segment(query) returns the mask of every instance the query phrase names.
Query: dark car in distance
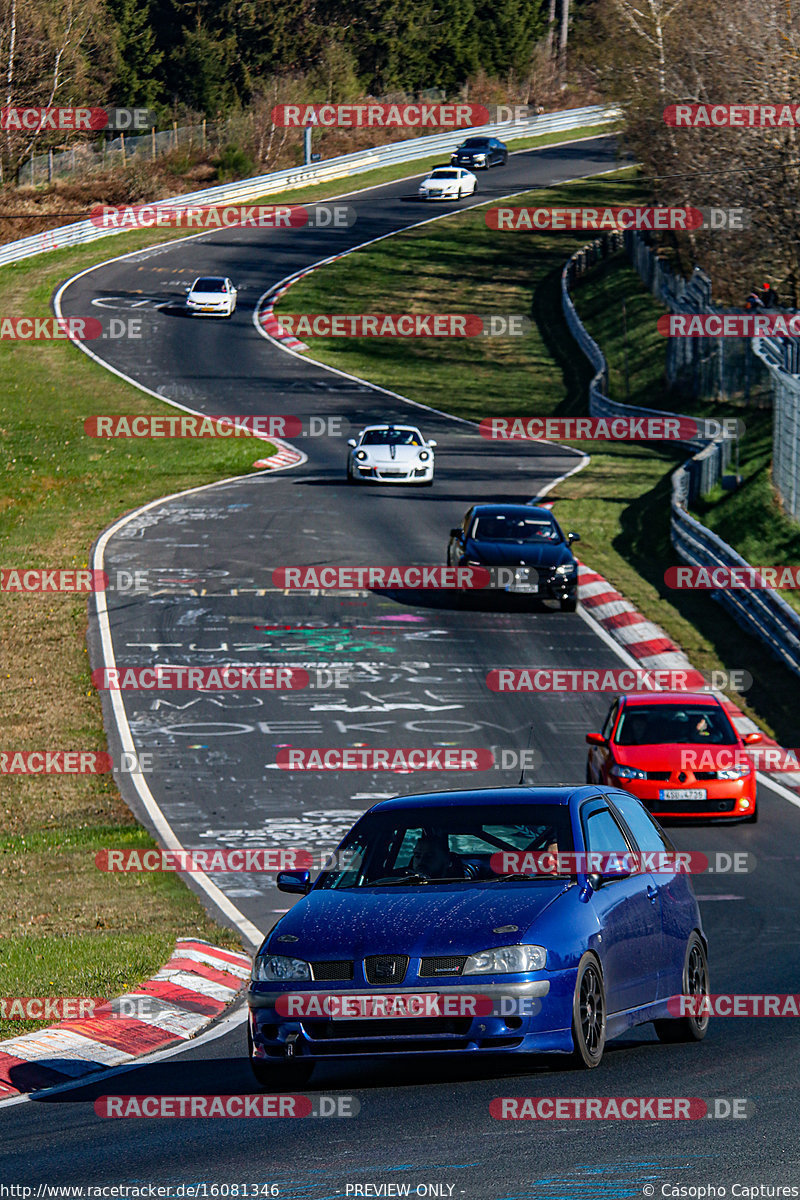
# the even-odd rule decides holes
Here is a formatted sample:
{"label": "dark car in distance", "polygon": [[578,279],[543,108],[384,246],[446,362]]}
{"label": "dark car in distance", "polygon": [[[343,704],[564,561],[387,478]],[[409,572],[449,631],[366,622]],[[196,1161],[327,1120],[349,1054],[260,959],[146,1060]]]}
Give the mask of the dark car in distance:
{"label": "dark car in distance", "polygon": [[451,530],[447,551],[448,566],[480,566],[514,568],[512,576],[500,585],[507,593],[527,595],[538,601],[544,599],[557,600],[562,611],[576,612],[578,595],[578,563],[571,549],[572,543],[581,539],[577,533],[564,533],[549,510],[539,506],[512,504],[477,504],[468,509],[460,526]]}
{"label": "dark car in distance", "polygon": [[487,169],[493,166],[506,164],[508,156],[507,146],[496,138],[484,136],[474,136],[468,138],[458,146],[451,156],[451,164],[472,169]]}

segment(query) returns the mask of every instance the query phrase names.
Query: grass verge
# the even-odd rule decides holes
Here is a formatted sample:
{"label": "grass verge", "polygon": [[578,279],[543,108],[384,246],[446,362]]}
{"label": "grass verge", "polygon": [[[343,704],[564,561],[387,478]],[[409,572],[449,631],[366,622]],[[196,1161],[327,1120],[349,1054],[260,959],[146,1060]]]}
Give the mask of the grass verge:
{"label": "grass verge", "polygon": [[[0,854],[0,995],[115,995],[137,985],[165,962],[177,935],[195,935],[233,946],[239,939],[210,920],[194,896],[175,875],[104,875],[94,866],[94,853],[105,846],[153,845],[121,799],[110,776],[0,776],[0,810],[3,827]],[[21,567],[84,566],[96,534],[121,514],[154,498],[249,470],[255,456],[252,441],[93,442],[83,436],[83,420],[90,414],[163,412],[156,402],[95,365],[72,346],[59,343],[0,344],[0,433],[7,448],[0,483],[0,545],[3,563]],[[86,600],[66,595],[0,595],[0,634],[5,650],[0,712],[6,750],[105,749],[99,699],[91,683],[85,639],[87,619]],[[78,248],[57,250],[0,269],[6,311],[28,316],[47,316],[53,291],[64,278],[108,258],[187,236],[187,230],[159,230],[128,232]],[[340,194],[349,186],[364,188],[420,172],[438,159],[382,169],[302,190],[303,200],[320,200]],[[515,150],[608,133],[608,127],[593,127],[514,142]],[[34,1024],[0,1020],[0,1039],[38,1027]],[[271,202],[298,201],[298,190],[266,198]],[[269,451],[257,443],[259,456]]]}
{"label": "grass verge", "polygon": [[[361,311],[524,312],[532,317],[535,325],[528,336],[495,342],[490,340],[406,342],[374,339],[307,339],[314,358],[456,415],[474,420],[493,415],[585,415],[590,367],[576,347],[561,314],[560,273],[564,260],[587,239],[560,233],[514,234],[487,230],[482,209],[397,235],[340,259],[296,283],[277,308],[291,313],[349,311],[346,297],[357,295]],[[731,696],[785,745],[793,745],[797,738],[793,678],[703,593],[669,592],[663,581],[664,568],[676,560],[669,539],[670,474],[686,457],[685,452],[667,445],[590,445],[591,465],[558,485],[556,511],[564,526],[580,530],[582,560],[614,582],[648,618],[659,623],[702,671],[749,668],[756,679],[747,694]],[[619,307],[620,291],[628,298],[628,391],[630,402],[674,409],[665,401],[664,344],[654,325],[662,310],[621,258],[588,275],[576,292],[576,302],[591,334],[611,354],[612,396],[624,397],[624,341]],[[522,195],[518,203],[563,205],[628,204],[644,200],[634,170]],[[387,303],[385,280],[392,279],[391,305]]]}

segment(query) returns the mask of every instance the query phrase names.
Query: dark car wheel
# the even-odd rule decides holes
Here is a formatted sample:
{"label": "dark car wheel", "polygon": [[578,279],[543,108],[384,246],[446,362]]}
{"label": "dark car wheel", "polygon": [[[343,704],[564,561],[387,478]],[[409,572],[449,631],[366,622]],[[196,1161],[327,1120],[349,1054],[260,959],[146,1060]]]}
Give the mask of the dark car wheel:
{"label": "dark car wheel", "polygon": [[314,1068],[314,1063],[302,1060],[295,1062],[289,1062],[282,1060],[274,1065],[268,1065],[264,1062],[253,1058],[253,1047],[251,1034],[248,1027],[248,1049],[250,1065],[256,1081],[263,1087],[270,1089],[284,1090],[288,1088],[303,1086],[310,1078]]}
{"label": "dark car wheel", "polygon": [[573,613],[577,611],[577,597],[568,597],[570,598],[560,600],[560,610],[563,612],[568,612]]}
{"label": "dark car wheel", "polygon": [[602,1059],[606,1034],[606,1005],[603,981],[598,959],[588,952],[582,956],[579,964],[573,1004],[572,1037],[575,1049],[574,1061],[579,1067],[596,1068]]}
{"label": "dark car wheel", "polygon": [[[694,931],[688,943],[683,973],[683,995],[694,997],[709,995],[709,975],[705,948],[699,935]],[[672,1019],[657,1020],[653,1022],[659,1040],[668,1043],[676,1043],[702,1040],[706,1035],[710,1016],[706,1013],[701,1016],[689,1016]]]}

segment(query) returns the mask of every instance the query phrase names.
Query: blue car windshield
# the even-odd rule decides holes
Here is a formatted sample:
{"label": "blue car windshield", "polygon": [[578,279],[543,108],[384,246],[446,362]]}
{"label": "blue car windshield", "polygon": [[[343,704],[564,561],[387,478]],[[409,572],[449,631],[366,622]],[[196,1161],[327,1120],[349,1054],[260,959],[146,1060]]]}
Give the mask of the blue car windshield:
{"label": "blue car windshield", "polygon": [[[406,885],[419,886],[434,882],[495,881],[518,874],[520,852],[558,853],[574,849],[568,807],[556,805],[492,805],[489,801],[485,807],[434,806],[365,815],[353,828],[336,853],[336,868],[323,874],[316,886],[327,889]],[[527,882],[533,884],[546,877],[527,874]]]}
{"label": "blue car windshield", "polygon": [[504,514],[495,514],[476,517],[470,536],[475,540],[516,542],[521,541],[559,543],[563,540],[554,520],[540,517],[521,517]]}

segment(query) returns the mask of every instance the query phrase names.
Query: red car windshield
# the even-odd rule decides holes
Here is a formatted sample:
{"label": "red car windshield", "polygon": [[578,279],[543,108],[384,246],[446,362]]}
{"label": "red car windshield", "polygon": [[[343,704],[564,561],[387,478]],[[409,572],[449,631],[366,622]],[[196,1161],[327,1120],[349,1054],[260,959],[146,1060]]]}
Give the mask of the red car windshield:
{"label": "red car windshield", "polygon": [[614,740],[619,746],[638,746],[654,744],[694,744],[735,745],[738,741],[736,733],[724,711],[720,708],[696,705],[664,704],[660,705],[638,705],[625,708],[621,715]]}

